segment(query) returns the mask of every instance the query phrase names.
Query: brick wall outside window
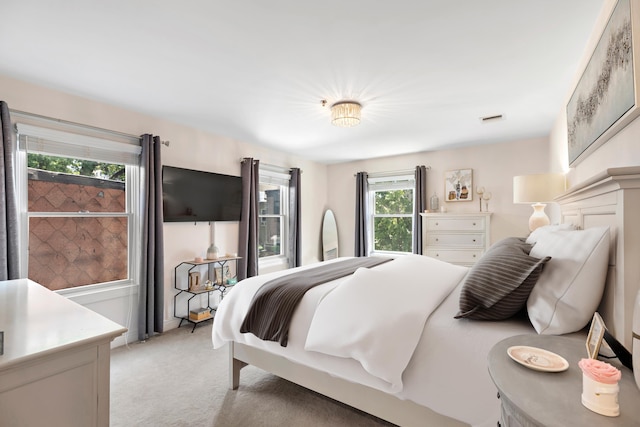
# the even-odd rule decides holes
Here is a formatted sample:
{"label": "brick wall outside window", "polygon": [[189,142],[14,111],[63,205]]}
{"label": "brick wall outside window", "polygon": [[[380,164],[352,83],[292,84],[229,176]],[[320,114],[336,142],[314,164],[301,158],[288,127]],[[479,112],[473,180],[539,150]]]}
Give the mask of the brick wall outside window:
{"label": "brick wall outside window", "polygon": [[[123,217],[30,217],[29,222],[29,260],[28,277],[33,280],[52,290],[56,290],[128,278],[128,219]],[[28,183],[28,209],[30,213],[41,212],[125,212],[125,186],[123,182],[35,170],[30,169]]]}

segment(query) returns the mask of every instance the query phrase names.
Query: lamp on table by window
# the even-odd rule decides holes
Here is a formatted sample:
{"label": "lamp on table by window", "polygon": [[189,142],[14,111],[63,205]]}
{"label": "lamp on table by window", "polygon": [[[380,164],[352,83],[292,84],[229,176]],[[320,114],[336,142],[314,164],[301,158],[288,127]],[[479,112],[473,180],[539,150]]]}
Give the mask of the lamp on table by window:
{"label": "lamp on table by window", "polygon": [[532,231],[541,226],[548,225],[550,221],[544,210],[546,206],[545,202],[551,201],[565,190],[565,178],[564,174],[558,173],[549,173],[547,174],[541,174],[517,176],[513,177],[513,203],[530,203],[534,211],[529,220],[529,229]]}

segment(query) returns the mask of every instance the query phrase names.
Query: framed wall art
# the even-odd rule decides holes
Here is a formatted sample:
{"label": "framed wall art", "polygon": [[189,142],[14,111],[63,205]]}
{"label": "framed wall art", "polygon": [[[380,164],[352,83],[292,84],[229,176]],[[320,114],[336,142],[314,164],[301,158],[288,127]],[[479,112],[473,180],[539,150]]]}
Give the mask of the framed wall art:
{"label": "framed wall art", "polygon": [[628,124],[640,114],[639,102],[640,98],[638,85],[640,74],[637,62],[640,55],[640,40],[637,33],[640,29],[640,0],[618,0],[589,61],[567,105],[568,157],[570,166],[575,166]]}
{"label": "framed wall art", "polygon": [[459,169],[445,172],[445,201],[449,202],[466,201],[471,201],[473,198],[473,194],[472,169]]}

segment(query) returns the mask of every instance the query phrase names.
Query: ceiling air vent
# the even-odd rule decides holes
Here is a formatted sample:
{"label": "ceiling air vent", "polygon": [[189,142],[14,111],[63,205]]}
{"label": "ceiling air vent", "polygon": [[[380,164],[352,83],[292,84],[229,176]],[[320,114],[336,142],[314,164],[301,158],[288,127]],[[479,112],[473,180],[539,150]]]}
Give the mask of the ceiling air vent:
{"label": "ceiling air vent", "polygon": [[490,122],[497,121],[504,119],[504,117],[501,113],[500,115],[495,115],[483,117],[480,118],[481,122],[484,123]]}

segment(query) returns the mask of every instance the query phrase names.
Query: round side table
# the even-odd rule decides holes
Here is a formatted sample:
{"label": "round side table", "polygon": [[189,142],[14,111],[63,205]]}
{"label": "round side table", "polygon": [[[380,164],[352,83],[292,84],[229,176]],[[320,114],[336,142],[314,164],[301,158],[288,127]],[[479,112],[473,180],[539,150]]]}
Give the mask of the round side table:
{"label": "round side table", "polygon": [[[622,371],[622,378],[619,383],[620,389],[619,395],[620,415],[616,417],[607,417],[591,411],[581,404],[582,384],[582,372],[578,365],[579,360],[587,357],[585,339],[574,337],[539,335],[532,334],[510,337],[496,344],[488,354],[488,367],[490,375],[498,390],[502,408],[501,427],[538,426],[552,427],[587,426],[640,426],[640,391],[636,385],[632,371],[621,365],[617,359],[605,360]],[[542,372],[530,369],[511,359],[507,353],[507,348],[518,345],[536,347],[553,352],[565,358],[569,364],[568,370],[561,372]]]}

